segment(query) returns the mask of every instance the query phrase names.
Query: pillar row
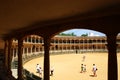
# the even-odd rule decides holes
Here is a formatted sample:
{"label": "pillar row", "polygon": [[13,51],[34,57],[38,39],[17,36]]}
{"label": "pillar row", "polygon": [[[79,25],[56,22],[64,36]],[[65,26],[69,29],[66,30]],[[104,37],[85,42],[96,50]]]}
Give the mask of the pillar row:
{"label": "pillar row", "polygon": [[11,51],[12,43],[12,39],[8,39],[10,40],[5,40],[5,47],[4,48],[5,52],[4,50],[5,54],[5,68],[7,72],[5,73],[7,74],[6,79],[7,77],[11,80],[15,80],[16,79],[12,76],[11,65],[12,58],[13,56]]}

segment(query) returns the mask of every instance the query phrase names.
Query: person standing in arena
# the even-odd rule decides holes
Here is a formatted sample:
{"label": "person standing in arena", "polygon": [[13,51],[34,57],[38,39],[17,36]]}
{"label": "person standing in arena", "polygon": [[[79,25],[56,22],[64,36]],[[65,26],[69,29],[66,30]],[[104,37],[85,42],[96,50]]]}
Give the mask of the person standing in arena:
{"label": "person standing in arena", "polygon": [[84,66],[85,65],[81,64],[81,69],[80,73],[84,72]]}
{"label": "person standing in arena", "polygon": [[96,71],[98,70],[95,64],[93,64],[93,68],[92,69],[94,78],[95,77],[97,76]]}
{"label": "person standing in arena", "polygon": [[50,70],[50,75],[53,76],[54,70],[53,65]]}

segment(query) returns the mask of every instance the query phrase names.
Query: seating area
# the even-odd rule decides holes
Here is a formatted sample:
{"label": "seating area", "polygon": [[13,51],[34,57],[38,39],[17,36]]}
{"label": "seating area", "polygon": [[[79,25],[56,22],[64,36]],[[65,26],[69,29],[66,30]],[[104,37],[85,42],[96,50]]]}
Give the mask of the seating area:
{"label": "seating area", "polygon": [[[43,54],[32,54],[34,55],[26,56],[26,58],[21,59],[23,60],[23,64],[35,58],[43,56]],[[18,65],[18,59],[17,58],[13,60],[11,64],[12,64],[11,67],[13,69],[17,69]]]}
{"label": "seating area", "polygon": [[42,80],[42,78],[40,78],[40,77],[35,75],[35,74],[29,72],[28,70],[24,69],[23,72],[24,70],[23,74],[24,73],[25,80]]}

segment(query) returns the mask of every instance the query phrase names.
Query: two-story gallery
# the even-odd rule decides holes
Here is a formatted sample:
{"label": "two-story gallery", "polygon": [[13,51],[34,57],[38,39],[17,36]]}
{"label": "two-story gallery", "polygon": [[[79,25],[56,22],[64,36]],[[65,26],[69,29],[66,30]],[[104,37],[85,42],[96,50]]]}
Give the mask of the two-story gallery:
{"label": "two-story gallery", "polygon": [[[91,52],[89,53],[98,52],[107,52],[107,41],[106,36],[89,36],[85,37],[79,36],[56,36],[51,39],[50,48],[50,53],[53,54],[53,53],[55,54],[70,53],[78,53]],[[23,59],[26,59],[24,58],[29,57],[33,55],[39,55],[44,53],[44,41],[42,37],[35,35],[31,35],[27,37],[23,40]],[[12,49],[13,57],[12,61],[16,60],[18,56],[18,46],[17,42],[18,44],[17,40],[14,39],[12,45]],[[119,51],[118,49],[120,49],[120,36],[117,36],[117,47],[117,51]]]}

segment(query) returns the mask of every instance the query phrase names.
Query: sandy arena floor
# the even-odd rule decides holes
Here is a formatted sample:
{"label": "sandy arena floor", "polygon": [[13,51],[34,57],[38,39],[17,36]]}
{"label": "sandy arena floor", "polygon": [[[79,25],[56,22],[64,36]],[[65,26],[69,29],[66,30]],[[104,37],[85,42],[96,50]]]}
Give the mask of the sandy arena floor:
{"label": "sandy arena floor", "polygon": [[[81,54],[69,54],[55,55],[51,55],[50,58],[50,66],[53,66],[54,68],[54,75],[52,76],[50,76],[50,80],[107,80],[107,64],[108,54],[104,53],[85,53]],[[23,65],[25,69],[26,69],[35,74],[39,76],[37,72],[36,74],[36,64],[40,64],[43,70],[43,57],[39,57],[41,58],[37,58],[32,60],[28,62]],[[93,77],[91,76],[92,74],[92,67],[93,63],[96,64],[97,68],[98,68],[97,73],[97,77]],[[81,64],[86,64],[86,66],[87,72],[83,73],[80,73],[81,69]],[[120,54],[118,54],[118,75],[120,75]],[[83,54],[84,55],[86,56],[85,61],[82,61]],[[117,79],[120,80],[120,77]]]}

